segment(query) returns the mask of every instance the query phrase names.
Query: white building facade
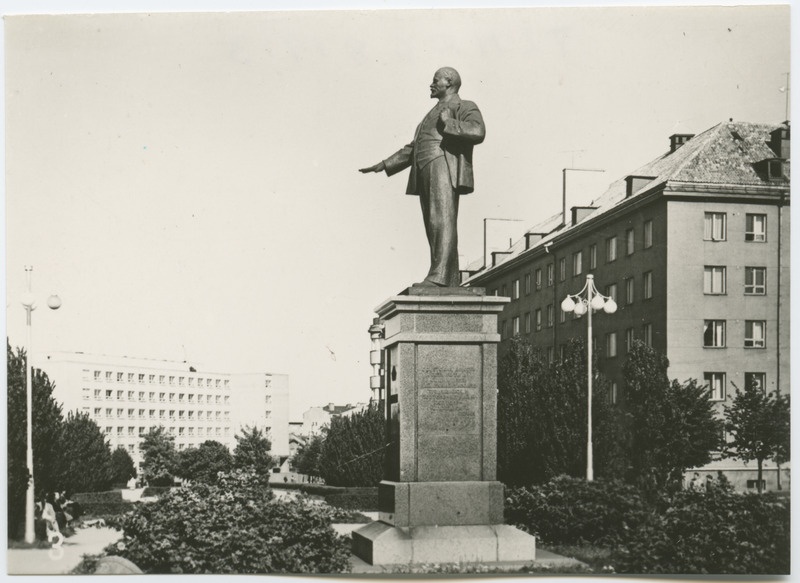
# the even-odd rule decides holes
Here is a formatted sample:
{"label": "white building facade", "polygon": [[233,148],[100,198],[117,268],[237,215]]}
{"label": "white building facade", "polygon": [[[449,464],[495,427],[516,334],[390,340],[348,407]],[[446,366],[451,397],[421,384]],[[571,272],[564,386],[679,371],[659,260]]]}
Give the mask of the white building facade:
{"label": "white building facade", "polygon": [[279,456],[289,456],[288,420],[289,414],[289,390],[288,375],[265,373],[241,374],[202,372],[195,371],[185,363],[111,356],[56,352],[43,355],[35,365],[45,371],[54,385],[54,398],[62,404],[64,414],[70,411],[86,412],[108,438],[112,451],[120,446],[126,449],[140,470],[142,459],[140,443],[151,428],[162,426],[174,437],[177,450],[195,447],[208,440],[218,441],[233,451],[236,445],[235,437],[246,426],[256,427],[265,431],[272,444],[271,454]]}

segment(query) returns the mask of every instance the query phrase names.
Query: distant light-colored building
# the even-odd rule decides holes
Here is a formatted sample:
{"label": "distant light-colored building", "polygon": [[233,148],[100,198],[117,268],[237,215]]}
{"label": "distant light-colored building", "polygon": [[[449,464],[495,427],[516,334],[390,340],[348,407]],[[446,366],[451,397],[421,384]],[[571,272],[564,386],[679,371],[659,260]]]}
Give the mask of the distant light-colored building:
{"label": "distant light-colored building", "polygon": [[185,363],[124,357],[55,352],[43,355],[36,365],[44,370],[55,385],[54,398],[62,404],[64,413],[75,410],[89,415],[109,439],[112,450],[120,446],[128,450],[139,469],[142,461],[140,442],[150,429],[162,425],[174,437],[177,450],[196,447],[207,440],[218,441],[233,450],[236,445],[235,436],[246,426],[256,427],[265,431],[272,443],[272,454],[284,457],[289,455],[288,415],[289,409],[288,375],[265,373],[242,374],[199,372]]}
{"label": "distant light-colored building", "polygon": [[303,417],[302,426],[296,430],[297,434],[306,437],[320,432],[322,428],[328,426],[332,418],[343,416],[350,416],[367,408],[368,403],[362,403],[339,405],[330,402],[328,405],[317,407],[311,407],[303,413]]}

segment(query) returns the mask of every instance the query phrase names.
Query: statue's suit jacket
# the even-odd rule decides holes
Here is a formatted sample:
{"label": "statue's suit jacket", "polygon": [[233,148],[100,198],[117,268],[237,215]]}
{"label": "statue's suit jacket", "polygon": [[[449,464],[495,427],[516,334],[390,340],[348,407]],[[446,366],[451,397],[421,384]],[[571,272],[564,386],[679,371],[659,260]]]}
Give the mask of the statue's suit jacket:
{"label": "statue's suit jacket", "polygon": [[[443,137],[441,144],[449,171],[451,184],[457,194],[466,194],[474,191],[472,160],[473,146],[482,142],[485,137],[485,126],[480,112],[476,104],[470,101],[461,100],[455,93],[446,104],[453,116],[439,130]],[[383,161],[385,166],[386,175],[390,176],[407,168],[411,168],[406,194],[419,195],[417,179],[417,167],[414,147],[420,130],[421,124],[416,129],[413,141]]]}

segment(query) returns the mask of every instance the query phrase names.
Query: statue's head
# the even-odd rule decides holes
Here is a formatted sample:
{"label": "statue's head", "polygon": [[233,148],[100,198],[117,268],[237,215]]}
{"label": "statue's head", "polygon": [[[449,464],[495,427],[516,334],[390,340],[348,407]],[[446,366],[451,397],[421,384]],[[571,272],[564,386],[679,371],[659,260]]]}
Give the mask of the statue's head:
{"label": "statue's head", "polygon": [[431,85],[430,86],[432,98],[441,98],[449,94],[458,93],[461,83],[461,79],[459,74],[453,67],[442,67],[436,71]]}

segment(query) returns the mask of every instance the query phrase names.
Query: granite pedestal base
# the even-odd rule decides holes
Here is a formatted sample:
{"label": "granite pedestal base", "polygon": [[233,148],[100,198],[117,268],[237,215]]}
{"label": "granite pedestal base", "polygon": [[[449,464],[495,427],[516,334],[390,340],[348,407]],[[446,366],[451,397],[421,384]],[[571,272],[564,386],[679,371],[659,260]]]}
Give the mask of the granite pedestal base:
{"label": "granite pedestal base", "polygon": [[511,526],[501,524],[487,525],[395,527],[377,520],[352,533],[354,554],[368,563],[374,565],[401,565],[431,563],[459,563],[534,562],[536,555],[535,538]]}

